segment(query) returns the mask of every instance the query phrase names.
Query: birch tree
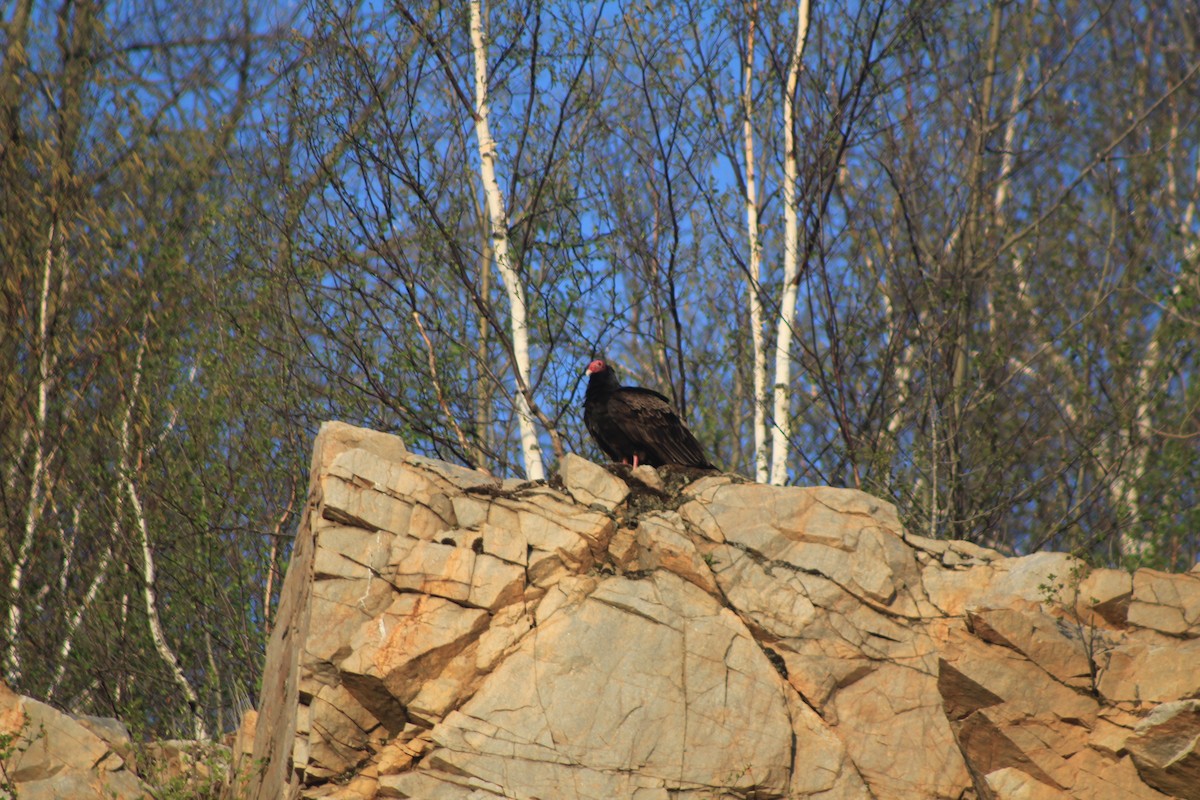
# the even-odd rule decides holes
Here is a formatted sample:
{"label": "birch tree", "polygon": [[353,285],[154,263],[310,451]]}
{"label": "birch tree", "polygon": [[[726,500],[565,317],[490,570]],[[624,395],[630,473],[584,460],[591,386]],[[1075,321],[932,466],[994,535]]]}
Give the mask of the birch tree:
{"label": "birch tree", "polygon": [[[167,638],[161,618],[156,562],[145,510],[141,498],[131,457],[132,451],[131,427],[133,408],[139,404],[146,346],[146,335],[144,331],[138,335],[128,396],[119,431],[117,466],[119,485],[124,497],[128,501],[141,555],[141,592],[151,640],[156,651],[168,668],[172,678],[192,711],[193,723],[191,734],[193,738],[205,740],[211,737],[200,711],[200,699],[181,666],[179,658]],[[143,454],[138,454],[137,463],[143,463]]]}
{"label": "birch tree", "polygon": [[[904,345],[896,399],[910,398],[887,427],[901,441],[919,429],[923,466],[900,483],[921,490],[902,501],[931,531],[1020,547],[1074,547],[1101,559],[1145,557],[1157,535],[1147,528],[1142,492],[1155,468],[1144,443],[1167,442],[1154,432],[1186,430],[1166,376],[1191,369],[1160,348],[1172,319],[1182,323],[1190,314],[1175,302],[1187,280],[1171,268],[1188,257],[1165,249],[1188,239],[1163,235],[1159,220],[1185,218],[1185,198],[1170,213],[1163,197],[1173,175],[1184,177],[1186,199],[1194,187],[1190,157],[1167,121],[1194,85],[1193,64],[1158,57],[1186,46],[1164,27],[1113,24],[1123,11],[1074,3],[1047,9],[1035,3],[1019,7],[994,4],[976,39],[986,42],[960,69],[941,59],[966,39],[955,32],[929,51],[934,59],[928,82],[917,81],[908,89],[909,109],[922,108],[958,132],[952,137],[923,136],[918,115],[900,117],[910,141],[888,165],[889,184],[897,191],[896,248],[880,257],[910,273],[894,274],[892,308],[912,327]],[[1027,541],[1004,530],[1017,508],[1039,519],[1042,533]],[[965,92],[971,99],[965,114],[961,103],[939,104]],[[1091,61],[1098,56],[1107,65],[1102,79]],[[1116,86],[1131,86],[1118,100]],[[902,409],[923,408],[917,418]],[[1165,413],[1170,424],[1154,424]]]}
{"label": "birch tree", "polygon": [[[32,449],[28,480],[28,497],[22,520],[20,539],[12,564],[8,584],[9,605],[5,630],[4,675],[9,685],[20,685],[22,677],[22,664],[18,643],[22,625],[22,606],[16,600],[22,593],[34,539],[45,508],[47,444],[52,440],[47,425],[47,413],[54,345],[48,333],[50,316],[52,312],[51,295],[52,277],[58,244],[56,238],[57,220],[51,220],[42,265],[41,286],[38,296],[36,334],[33,344],[36,368],[34,379],[36,403],[31,427],[26,428],[19,445],[20,450]],[[14,469],[6,477],[10,492],[16,494],[18,476]]]}
{"label": "birch tree", "polygon": [[752,338],[753,363],[752,367],[754,416],[753,421],[755,481],[766,484],[770,477],[766,417],[768,402],[766,345],[764,332],[765,318],[762,295],[762,252],[758,214],[758,188],[756,178],[756,157],[754,127],[754,88],[755,34],[758,15],[758,0],[752,0],[746,6],[747,29],[742,71],[743,156],[745,165],[744,193],[748,248],[747,273],[747,290]]}
{"label": "birch tree", "polygon": [[[0,193],[0,313],[5,321],[0,337],[0,519],[4,589],[0,619],[5,678],[18,692],[49,698],[74,713],[119,715],[131,726],[149,726],[166,735],[207,736],[227,698],[254,685],[254,656],[241,651],[218,673],[193,658],[193,645],[211,641],[214,663],[242,645],[212,637],[213,627],[232,636],[255,611],[232,596],[256,582],[243,568],[255,545],[229,541],[227,519],[209,518],[204,537],[183,537],[177,510],[204,507],[187,494],[173,470],[212,479],[214,448],[206,462],[184,469],[174,460],[189,447],[172,421],[209,401],[184,408],[188,368],[210,350],[212,309],[245,307],[235,290],[208,307],[202,285],[220,270],[212,242],[200,235],[227,198],[226,156],[247,112],[258,70],[255,9],[203,3],[179,10],[161,4],[135,11],[95,1],[59,7],[22,1],[0,19],[0,183],[23,190]],[[223,539],[238,554],[224,580],[199,588],[188,574],[197,551]],[[189,435],[223,424],[214,417],[189,416]],[[234,483],[207,483],[210,496],[235,493]],[[244,526],[258,514],[250,500],[236,511]],[[193,676],[203,670],[218,676],[202,690]],[[221,394],[220,382],[207,375],[208,398]],[[154,319],[136,337],[131,320]],[[225,420],[237,418],[232,404],[219,409]],[[243,428],[243,445],[255,437]]]}
{"label": "birch tree", "polygon": [[810,0],[798,0],[794,45],[789,58],[783,100],[784,166],[783,186],[785,240],[784,251],[784,269],[779,316],[777,320],[774,351],[773,426],[772,434],[770,482],[778,486],[787,482],[791,443],[791,402],[793,395],[791,375],[791,349],[801,269],[799,246],[800,238],[799,202],[797,198],[798,152],[796,141],[796,92],[809,25]]}
{"label": "birch tree", "polygon": [[544,480],[545,474],[536,424],[530,407],[531,381],[527,306],[524,286],[511,258],[507,213],[496,173],[496,143],[492,136],[489,125],[487,42],[480,0],[470,0],[470,32],[474,70],[474,119],[482,185],[486,198],[491,235],[492,252],[508,298],[514,360],[513,369],[515,386],[514,395],[527,480]]}

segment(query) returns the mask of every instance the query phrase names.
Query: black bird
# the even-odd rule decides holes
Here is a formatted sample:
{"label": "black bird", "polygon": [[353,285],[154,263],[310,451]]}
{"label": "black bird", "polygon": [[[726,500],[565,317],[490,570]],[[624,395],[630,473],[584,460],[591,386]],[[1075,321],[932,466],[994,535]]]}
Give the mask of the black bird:
{"label": "black bird", "polygon": [[645,464],[653,466],[674,465],[708,469],[717,469],[707,459],[699,443],[672,408],[666,396],[645,388],[621,386],[612,367],[602,360],[593,360],[585,371],[589,378],[584,403],[584,422],[599,446],[609,458],[622,463]]}

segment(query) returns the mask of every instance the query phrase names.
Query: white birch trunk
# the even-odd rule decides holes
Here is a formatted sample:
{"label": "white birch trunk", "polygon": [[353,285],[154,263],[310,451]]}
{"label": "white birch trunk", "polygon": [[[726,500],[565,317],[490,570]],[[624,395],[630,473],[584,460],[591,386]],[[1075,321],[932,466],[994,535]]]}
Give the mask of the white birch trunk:
{"label": "white birch trunk", "polygon": [[761,245],[758,216],[753,118],[753,75],[755,30],[758,5],[757,0],[752,5],[749,18],[745,60],[743,64],[743,138],[746,175],[745,198],[749,251],[748,274],[748,289],[752,330],[753,363],[754,445],[755,480],[765,484],[769,479],[769,457],[767,443],[766,414],[768,403],[767,378],[767,363],[764,330],[764,315],[761,292]]}
{"label": "white birch trunk", "polygon": [[[1162,352],[1156,330],[1139,365],[1131,392],[1139,398],[1130,426],[1119,438],[1120,445],[1112,458],[1113,465],[1120,465],[1110,486],[1110,500],[1118,510],[1123,510],[1126,515],[1120,526],[1119,547],[1122,555],[1140,558],[1148,551],[1149,544],[1143,530],[1141,499],[1138,483],[1144,475],[1155,433],[1151,418],[1151,383],[1161,368]],[[1182,262],[1185,266],[1170,289],[1168,302],[1173,307],[1183,288],[1183,279],[1196,265],[1200,249],[1189,235],[1197,204],[1193,198],[1185,207],[1181,220]],[[1174,173],[1169,172],[1168,195],[1176,197],[1178,189]],[[1200,156],[1197,156],[1192,186],[1200,182]],[[1179,141],[1179,129],[1173,125],[1171,142]]]}
{"label": "white birch trunk", "polygon": [[1114,478],[1110,486],[1111,501],[1118,512],[1124,512],[1121,518],[1118,545],[1122,556],[1140,558],[1148,551],[1149,544],[1142,529],[1142,513],[1138,483],[1144,474],[1152,435],[1149,400],[1152,394],[1149,382],[1161,359],[1157,336],[1151,340],[1131,388],[1133,393],[1140,396],[1130,426],[1117,437],[1119,445],[1111,460],[1116,465]]}
{"label": "white birch trunk", "polygon": [[23,674],[18,641],[22,615],[20,596],[24,580],[24,572],[44,505],[43,490],[45,462],[46,421],[48,402],[50,360],[48,334],[48,322],[50,286],[57,230],[57,222],[51,222],[43,266],[36,339],[37,355],[37,403],[34,420],[32,465],[30,475],[29,496],[24,517],[22,536],[13,565],[9,582],[9,595],[11,599],[5,630],[7,645],[4,654],[4,674],[10,686],[17,687]]}
{"label": "white birch trunk", "polygon": [[799,283],[799,218],[796,188],[798,173],[798,156],[795,138],[795,95],[809,22],[809,0],[799,0],[796,37],[787,75],[783,106],[785,147],[785,173],[784,180],[785,228],[784,278],[775,349],[774,419],[770,483],[780,486],[786,482],[791,428],[790,409],[791,387],[790,352]]}
{"label": "white birch trunk", "polygon": [[130,457],[130,426],[133,406],[139,391],[146,340],[144,336],[140,339],[135,359],[130,395],[120,431],[119,477],[133,514],[143,558],[142,595],[152,639],[156,650],[167,666],[193,712],[193,739],[208,740],[210,736],[199,710],[199,698],[182,670],[178,658],[168,643],[157,606],[156,569],[143,507],[134,481]]}
{"label": "white birch trunk", "polygon": [[291,517],[296,498],[296,484],[294,478],[290,484],[289,498],[284,510],[277,521],[271,540],[270,552],[266,564],[267,574],[263,594],[263,633],[269,637],[273,627],[272,602],[274,581],[277,573],[276,565],[279,543],[283,536],[283,529]]}
{"label": "white birch trunk", "polygon": [[501,276],[509,302],[515,367],[515,402],[527,480],[542,480],[545,476],[540,444],[527,392],[531,391],[526,295],[519,277],[511,262],[506,213],[495,171],[495,142],[491,136],[488,120],[489,111],[487,89],[487,50],[483,28],[481,0],[470,0],[470,31],[474,61],[475,93],[475,125],[481,165],[481,177],[486,197],[497,269]]}
{"label": "white birch trunk", "polygon": [[47,697],[52,700],[56,697],[65,673],[70,653],[73,648],[73,642],[83,618],[108,576],[108,571],[112,558],[112,549],[106,549],[103,553],[84,597],[68,621],[66,632],[60,645],[55,672],[47,692]]}

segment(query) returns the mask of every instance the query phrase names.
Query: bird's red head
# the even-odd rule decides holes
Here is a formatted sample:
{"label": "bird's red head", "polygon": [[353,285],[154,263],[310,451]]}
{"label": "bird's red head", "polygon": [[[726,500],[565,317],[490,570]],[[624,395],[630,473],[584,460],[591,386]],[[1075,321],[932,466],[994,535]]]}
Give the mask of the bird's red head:
{"label": "bird's red head", "polygon": [[607,367],[603,360],[598,359],[592,361],[588,366],[585,374],[591,375],[602,371]]}

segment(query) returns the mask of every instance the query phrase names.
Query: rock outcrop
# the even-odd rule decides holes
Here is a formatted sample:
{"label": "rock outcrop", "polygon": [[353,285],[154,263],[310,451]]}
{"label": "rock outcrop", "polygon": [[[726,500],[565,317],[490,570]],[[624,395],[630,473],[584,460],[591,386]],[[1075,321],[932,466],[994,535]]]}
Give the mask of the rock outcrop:
{"label": "rock outcrop", "polygon": [[[0,800],[143,800],[170,797],[206,798],[236,796],[230,782],[231,748],[217,741],[168,740],[134,743],[125,724],[114,718],[67,714],[33,698],[18,695],[0,681]],[[249,712],[242,726],[252,729],[253,712]]]}
{"label": "rock outcrop", "polygon": [[261,704],[239,782],[249,797],[402,798],[684,799],[719,798],[1200,798],[1200,574],[1090,570],[1066,554],[1044,553],[1013,559],[965,542],[930,540],[904,532],[892,505],[851,489],[766,487],[724,476],[646,469],[619,475],[571,455],[549,485],[505,481],[408,453],[396,438],[332,422],[323,427],[314,451],[309,505],[298,535],[268,653]]}
{"label": "rock outcrop", "polygon": [[129,767],[132,745],[128,730],[115,719],[92,717],[73,717],[37,700],[17,694],[0,682],[0,797],[18,797],[22,800],[133,800],[150,796],[150,789]]}

